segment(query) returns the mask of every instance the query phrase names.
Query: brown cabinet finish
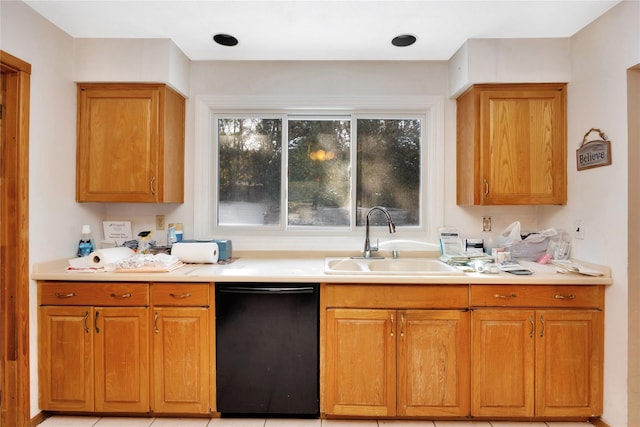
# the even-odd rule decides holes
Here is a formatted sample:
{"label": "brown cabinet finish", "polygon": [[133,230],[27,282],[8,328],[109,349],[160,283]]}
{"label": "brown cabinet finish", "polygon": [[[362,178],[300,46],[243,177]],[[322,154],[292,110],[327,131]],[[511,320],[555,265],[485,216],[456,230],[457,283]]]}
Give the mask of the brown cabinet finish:
{"label": "brown cabinet finish", "polygon": [[40,308],[40,350],[39,355],[40,405],[42,409],[51,410],[113,412],[149,412],[148,383],[149,379],[148,362],[149,353],[148,338],[148,317],[145,309],[140,307],[111,307],[45,306]]}
{"label": "brown cabinet finish", "polygon": [[469,338],[470,317],[468,312],[453,310],[408,310],[398,312],[400,318],[397,326],[398,356],[398,389],[397,416],[465,416],[469,414]]}
{"label": "brown cabinet finish", "polygon": [[541,83],[537,84],[491,84],[475,85],[457,99],[457,205],[511,205],[566,204],[566,84]]}
{"label": "brown cabinet finish", "polygon": [[154,316],[152,343],[153,347],[153,401],[152,408],[155,413],[187,413],[206,414],[210,412],[210,366],[214,366],[209,356],[210,341],[214,338],[210,336],[209,283],[152,283],[151,288],[151,298]]}
{"label": "brown cabinet finish", "polygon": [[149,326],[147,309],[143,307],[105,307],[94,309],[95,402],[95,411],[100,412],[149,412],[150,408],[149,377],[149,341],[148,334]]}
{"label": "brown cabinet finish", "polygon": [[92,307],[76,307],[53,306],[39,308],[39,400],[41,409],[48,410],[75,411],[94,411],[94,343],[91,322],[93,318]]}
{"label": "brown cabinet finish", "polygon": [[184,190],[184,144],[185,100],[180,94],[163,84],[85,83],[79,83],[78,89],[77,152],[77,170],[76,201],[81,202],[125,202],[182,203]]}
{"label": "brown cabinet finish", "polygon": [[149,328],[147,304],[148,285],[144,284],[61,282],[40,282],[39,337],[40,348],[39,353],[40,407],[45,410],[104,412],[150,412],[149,378]]}
{"label": "brown cabinet finish", "polygon": [[[471,419],[475,418],[546,419],[582,420],[601,415],[603,394],[604,285],[428,285],[342,284],[321,284],[320,323],[320,403],[322,416]],[[40,409],[73,413],[92,412],[117,413],[208,414],[215,410],[215,337],[212,283],[85,282],[39,281],[39,389]]]}
{"label": "brown cabinet finish", "polygon": [[601,286],[562,287],[546,286],[514,286],[512,290],[507,286],[481,286],[471,285],[471,302],[479,305],[472,313],[471,352],[472,416],[549,417],[598,417],[602,411],[604,326],[603,321]]}
{"label": "brown cabinet finish", "polygon": [[374,417],[396,416],[396,348],[394,316],[396,310],[368,309],[328,309],[326,315],[326,363],[324,369],[326,373],[326,383],[321,402],[325,413],[333,415],[348,415]]}
{"label": "brown cabinet finish", "polygon": [[[414,309],[438,298],[444,302],[468,301],[468,288],[464,286],[393,286],[327,285],[324,293],[325,325],[321,330],[321,374],[325,380],[321,382],[321,412],[328,415],[361,416],[373,417],[380,416],[465,416],[469,414],[469,313],[461,310],[438,310]],[[408,290],[413,299],[404,295]]]}

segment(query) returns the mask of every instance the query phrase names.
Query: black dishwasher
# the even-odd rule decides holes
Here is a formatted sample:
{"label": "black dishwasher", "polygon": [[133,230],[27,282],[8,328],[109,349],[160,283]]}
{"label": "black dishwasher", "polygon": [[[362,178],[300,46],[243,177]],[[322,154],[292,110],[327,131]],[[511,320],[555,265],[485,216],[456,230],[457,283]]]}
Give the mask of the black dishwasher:
{"label": "black dishwasher", "polygon": [[319,417],[319,284],[281,283],[216,283],[216,363],[217,409],[223,416],[279,415],[284,416]]}

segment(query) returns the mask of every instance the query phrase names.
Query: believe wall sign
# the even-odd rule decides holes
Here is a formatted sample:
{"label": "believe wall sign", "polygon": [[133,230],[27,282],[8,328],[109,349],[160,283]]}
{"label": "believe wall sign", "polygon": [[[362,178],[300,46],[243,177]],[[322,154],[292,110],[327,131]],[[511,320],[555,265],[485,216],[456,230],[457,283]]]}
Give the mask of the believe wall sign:
{"label": "believe wall sign", "polygon": [[[611,164],[611,143],[600,129],[592,128],[584,135],[583,140],[580,146],[576,151],[577,169],[579,171],[592,168],[609,165]],[[599,134],[602,139],[598,140],[587,141],[587,138],[590,133],[594,131],[599,133]]]}

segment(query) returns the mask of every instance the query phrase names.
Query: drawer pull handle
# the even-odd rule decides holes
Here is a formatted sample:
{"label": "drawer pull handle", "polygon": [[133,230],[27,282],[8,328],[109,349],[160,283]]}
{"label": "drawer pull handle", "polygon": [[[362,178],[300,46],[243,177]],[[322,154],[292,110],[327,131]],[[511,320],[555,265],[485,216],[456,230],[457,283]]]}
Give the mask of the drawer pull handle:
{"label": "drawer pull handle", "polygon": [[89,328],[88,323],[89,312],[87,310],[86,312],[83,319],[83,324],[85,332],[85,333],[89,333],[90,332]]}
{"label": "drawer pull handle", "polygon": [[76,296],[76,293],[74,292],[67,293],[67,294],[56,292],[54,295],[58,298],[62,299],[67,298],[71,298]]}
{"label": "drawer pull handle", "polygon": [[95,331],[96,333],[100,333],[100,328],[99,330],[98,324],[99,312],[96,312],[96,315],[94,319],[94,325]]}
{"label": "drawer pull handle", "polygon": [[518,296],[514,293],[508,295],[500,294],[494,294],[494,297],[497,298],[504,299],[511,298],[515,298]]}
{"label": "drawer pull handle", "polygon": [[571,294],[566,296],[561,294],[555,294],[554,297],[556,299],[567,299],[572,300],[576,298],[576,296],[575,294]]}
{"label": "drawer pull handle", "polygon": [[541,325],[540,338],[542,338],[544,337],[545,329],[545,324],[544,319],[542,315],[540,315],[540,321]]}
{"label": "drawer pull handle", "polygon": [[529,320],[531,327],[531,328],[529,336],[531,338],[533,338],[534,334],[534,330],[535,326],[533,314],[529,316]]}
{"label": "drawer pull handle", "polygon": [[404,337],[405,322],[405,318],[404,314],[401,314],[400,319],[401,317],[401,325],[400,336],[403,337]]}
{"label": "drawer pull handle", "polygon": [[395,329],[394,322],[394,317],[392,313],[390,316],[390,325],[391,323],[390,336],[393,337],[394,335],[394,327]]}
{"label": "drawer pull handle", "polygon": [[178,299],[182,299],[187,298],[192,296],[192,294],[188,292],[183,294],[178,294],[170,293],[169,295],[173,298]]}
{"label": "drawer pull handle", "polygon": [[158,321],[159,316],[157,312],[155,312],[154,321],[154,332],[155,334],[159,334]]}
{"label": "drawer pull handle", "polygon": [[110,296],[111,298],[120,299],[125,299],[133,297],[131,293],[119,294],[111,293]]}

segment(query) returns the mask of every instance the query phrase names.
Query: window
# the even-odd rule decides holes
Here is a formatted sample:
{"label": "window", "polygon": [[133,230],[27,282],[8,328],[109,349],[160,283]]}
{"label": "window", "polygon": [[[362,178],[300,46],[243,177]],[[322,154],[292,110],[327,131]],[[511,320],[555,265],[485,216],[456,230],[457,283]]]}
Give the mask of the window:
{"label": "window", "polygon": [[[390,210],[397,226],[420,226],[421,162],[420,155],[422,119],[390,119],[378,118],[356,119],[356,163],[352,166],[351,153],[352,117],[315,117],[311,118],[285,115],[283,119],[257,118],[217,118],[217,135],[212,139],[218,151],[218,221],[217,226],[279,226],[281,221],[280,213],[286,205],[285,227],[350,227],[352,222],[351,188],[352,184],[351,169],[357,170],[355,185],[356,213],[356,225],[363,225],[366,213],[372,206],[384,206]],[[281,195],[283,121],[287,128],[286,179],[286,196]]]}
{"label": "window", "polygon": [[[442,98],[405,97],[390,103],[356,100],[349,107],[329,108],[326,100],[316,100],[317,107],[301,107],[298,100],[274,99],[270,102],[224,97],[201,99],[196,107],[196,128],[200,134],[196,136],[195,229],[196,237],[209,236],[250,240],[255,244],[261,236],[266,241],[274,236],[288,238],[279,242],[301,239],[317,249],[333,240],[346,237],[359,241],[366,212],[373,206],[385,206],[391,213],[401,238],[403,234],[434,241],[436,226],[442,225],[441,203],[434,203],[442,198]],[[384,218],[374,215],[372,225],[386,225]]]}
{"label": "window", "polygon": [[280,119],[239,118],[220,118],[217,123],[218,167],[218,225],[243,225],[247,226],[266,225],[279,225],[279,217],[272,214],[279,211],[281,198],[281,146],[282,124]]}

